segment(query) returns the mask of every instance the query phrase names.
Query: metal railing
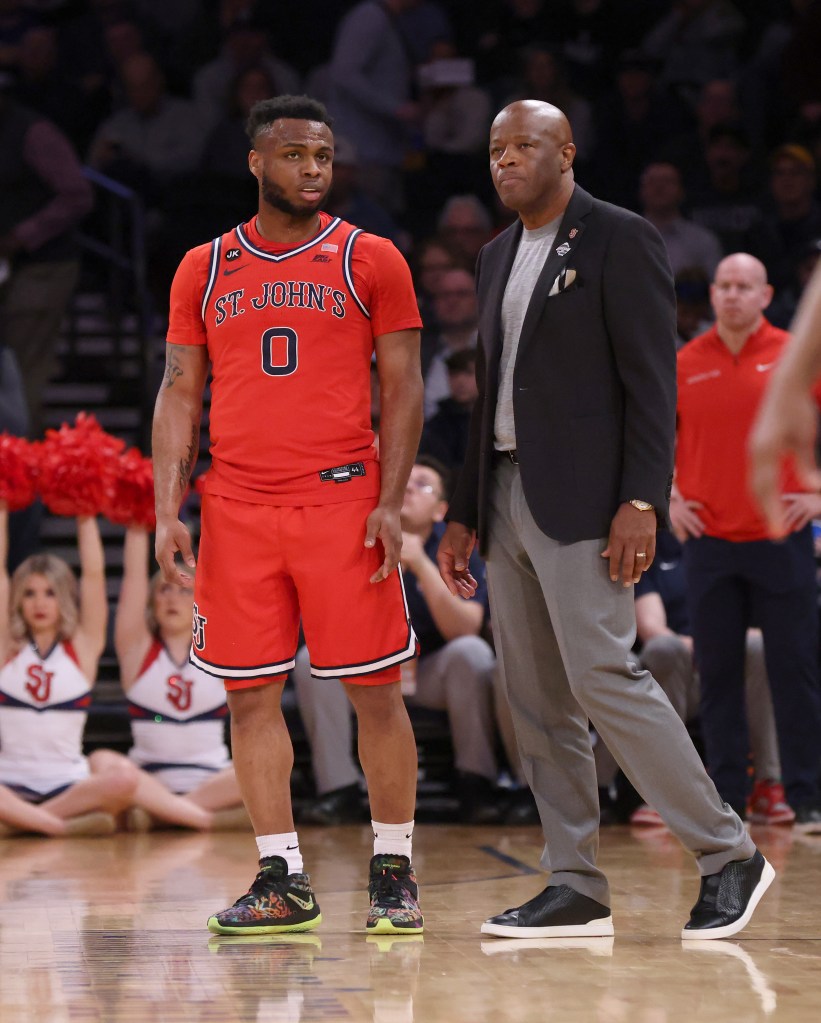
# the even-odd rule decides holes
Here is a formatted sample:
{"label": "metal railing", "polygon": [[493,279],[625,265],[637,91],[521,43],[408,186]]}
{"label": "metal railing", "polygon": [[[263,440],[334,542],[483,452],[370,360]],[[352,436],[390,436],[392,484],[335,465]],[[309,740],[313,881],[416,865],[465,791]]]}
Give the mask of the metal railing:
{"label": "metal railing", "polygon": [[[134,329],[129,329],[129,334],[136,337],[140,375],[139,404],[141,449],[147,453],[149,448],[153,398],[150,387],[154,341],[154,306],[147,279],[147,246],[145,209],[141,198],[137,192],[91,167],[85,165],[82,172],[95,188],[95,213],[78,237],[84,256],[92,256],[97,264],[94,268],[98,278],[103,282],[114,360],[118,368],[124,356],[123,344],[125,317],[133,316]],[[70,345],[76,342],[76,328],[72,325],[70,329]],[[96,229],[96,234],[87,233],[90,226]]]}

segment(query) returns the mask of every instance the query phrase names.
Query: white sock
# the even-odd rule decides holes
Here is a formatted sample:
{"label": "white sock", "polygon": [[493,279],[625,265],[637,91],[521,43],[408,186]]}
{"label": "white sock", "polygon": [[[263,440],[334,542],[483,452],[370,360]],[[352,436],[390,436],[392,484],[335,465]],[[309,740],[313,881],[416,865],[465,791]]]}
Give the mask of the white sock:
{"label": "white sock", "polygon": [[382,823],[371,820],[374,836],[374,855],[390,854],[407,856],[412,862],[412,837],[414,826],[414,820],[404,823]]}
{"label": "white sock", "polygon": [[303,862],[299,847],[298,837],[296,832],[257,836],[256,841],[260,858],[272,856],[279,856],[287,860],[289,873],[303,873]]}

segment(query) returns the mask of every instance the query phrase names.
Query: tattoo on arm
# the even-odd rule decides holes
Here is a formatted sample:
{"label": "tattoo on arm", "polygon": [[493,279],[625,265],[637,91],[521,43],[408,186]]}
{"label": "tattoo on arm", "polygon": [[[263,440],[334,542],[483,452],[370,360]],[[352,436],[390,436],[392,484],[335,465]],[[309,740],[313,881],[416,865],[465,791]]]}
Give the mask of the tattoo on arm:
{"label": "tattoo on arm", "polygon": [[189,482],[192,469],[197,456],[198,446],[198,428],[196,424],[192,427],[191,440],[185,457],[179,462],[179,488],[181,496],[184,495]]}
{"label": "tattoo on arm", "polygon": [[168,346],[167,352],[166,363],[163,380],[164,386],[168,388],[172,387],[176,380],[183,375],[183,370],[177,354],[171,346]]}

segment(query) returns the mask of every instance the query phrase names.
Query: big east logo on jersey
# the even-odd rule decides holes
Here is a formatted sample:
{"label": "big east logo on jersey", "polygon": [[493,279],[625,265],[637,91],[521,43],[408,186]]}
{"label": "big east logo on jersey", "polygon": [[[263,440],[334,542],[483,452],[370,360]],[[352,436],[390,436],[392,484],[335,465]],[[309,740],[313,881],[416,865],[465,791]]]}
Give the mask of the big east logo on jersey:
{"label": "big east logo on jersey", "polygon": [[30,665],[27,670],[28,679],[25,684],[25,687],[35,701],[39,703],[44,703],[49,700],[51,691],[51,683],[54,673],[46,671],[41,665]]}
{"label": "big east logo on jersey", "polygon": [[[303,281],[262,282],[262,290],[260,294],[250,299],[250,306],[255,310],[263,310],[267,307],[276,308],[296,308],[327,313],[339,319],[344,318],[347,295],[342,291],[323,284]],[[237,289],[215,299],[214,304],[216,326],[243,314],[247,311],[245,303],[245,289]]]}
{"label": "big east logo on jersey", "polygon": [[193,682],[178,675],[173,675],[168,677],[167,682],[167,690],[166,697],[175,707],[178,711],[182,712],[186,711],[190,708],[192,700],[192,690]]}

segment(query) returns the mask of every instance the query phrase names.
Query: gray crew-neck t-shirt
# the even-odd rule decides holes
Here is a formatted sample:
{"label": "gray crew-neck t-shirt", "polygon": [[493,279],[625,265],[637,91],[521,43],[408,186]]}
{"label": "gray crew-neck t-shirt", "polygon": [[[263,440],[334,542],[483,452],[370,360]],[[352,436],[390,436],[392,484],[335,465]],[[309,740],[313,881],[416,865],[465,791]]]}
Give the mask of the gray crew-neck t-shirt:
{"label": "gray crew-neck t-shirt", "polygon": [[513,401],[513,374],[523,321],[537,280],[543,268],[558,231],[562,219],[562,215],[534,231],[524,229],[505,290],[502,305],[502,317],[503,347],[500,364],[500,381],[495,416],[495,430],[494,445],[497,450],[508,450],[516,447]]}

